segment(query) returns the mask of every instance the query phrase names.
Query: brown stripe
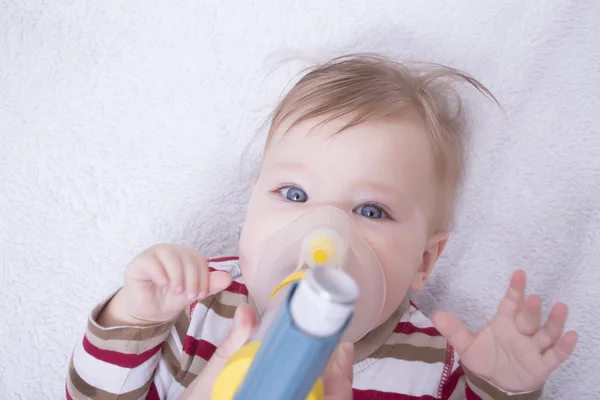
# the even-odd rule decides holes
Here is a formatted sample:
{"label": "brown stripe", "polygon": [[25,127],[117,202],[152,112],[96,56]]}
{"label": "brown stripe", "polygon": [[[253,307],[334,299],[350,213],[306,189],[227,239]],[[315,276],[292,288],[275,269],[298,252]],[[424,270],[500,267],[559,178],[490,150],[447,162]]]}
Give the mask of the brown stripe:
{"label": "brown stripe", "polygon": [[510,395],[497,388],[479,376],[474,374],[470,371],[463,367],[467,379],[467,383],[473,392],[479,396],[483,400],[536,400],[541,398],[543,391],[543,387],[535,391],[524,394]]}
{"label": "brown stripe", "polygon": [[70,378],[70,376],[67,376],[66,383],[68,392],[73,399],[74,400],[83,400],[88,399],[90,398],[84,395],[80,392],[77,389],[73,384]]}
{"label": "brown stripe", "polygon": [[199,375],[208,362],[201,357],[197,356],[198,357],[194,357],[190,366],[188,369],[188,371],[196,375]]}
{"label": "brown stripe", "polygon": [[445,348],[443,349],[427,347],[419,347],[408,344],[397,344],[391,345],[385,344],[376,352],[370,357],[375,358],[392,358],[409,361],[421,361],[429,364],[438,363],[444,363],[445,361],[446,352]]}
{"label": "brown stripe", "polygon": [[118,397],[119,400],[137,400],[143,397],[148,391],[152,383],[152,379],[151,379],[141,387],[135,390],[125,393],[119,395],[101,390],[90,385],[80,377],[74,367],[72,358],[71,360],[69,370],[69,379],[73,387],[80,395],[85,396],[82,398],[100,400],[114,400]]}
{"label": "brown stripe", "polygon": [[127,354],[139,354],[158,346],[164,339],[160,336],[145,340],[104,340],[97,337],[93,332],[88,330],[86,334],[87,339],[95,346],[104,350],[114,351]]}
{"label": "brown stripe", "polygon": [[182,386],[186,388],[190,386],[193,381],[197,378],[197,375],[189,371],[185,373],[185,374],[182,378],[177,380]]}
{"label": "brown stripe", "polygon": [[[189,316],[186,312],[182,312],[179,317],[176,321],[175,324],[175,328],[181,344],[183,345],[188,329],[189,331],[190,321]],[[189,310],[189,307],[185,308]]]}
{"label": "brown stripe", "polygon": [[221,317],[228,319],[232,319],[238,306],[243,303],[247,302],[247,297],[239,294],[223,291],[214,296],[203,299],[200,303]]}
{"label": "brown stripe", "polygon": [[121,327],[103,328],[90,318],[87,325],[88,331],[101,340],[117,340],[138,341],[157,338],[165,339],[174,323],[173,320],[163,324],[144,327]]}
{"label": "brown stripe", "polygon": [[222,304],[229,306],[237,307],[241,304],[248,303],[248,297],[244,295],[238,293],[234,293],[226,291],[221,291],[223,292],[218,293],[216,297],[218,301]]}
{"label": "brown stripe", "polygon": [[166,364],[170,373],[175,380],[181,370],[181,365],[179,359],[179,354],[176,344],[175,345],[173,336],[169,336],[169,337],[166,343],[163,347],[163,356]]}
{"label": "brown stripe", "polygon": [[446,349],[447,344],[447,340],[442,336],[430,336],[424,333],[420,332],[415,332],[411,334],[393,333],[386,342],[386,344],[410,344],[414,346],[421,347],[428,347],[440,349]]}

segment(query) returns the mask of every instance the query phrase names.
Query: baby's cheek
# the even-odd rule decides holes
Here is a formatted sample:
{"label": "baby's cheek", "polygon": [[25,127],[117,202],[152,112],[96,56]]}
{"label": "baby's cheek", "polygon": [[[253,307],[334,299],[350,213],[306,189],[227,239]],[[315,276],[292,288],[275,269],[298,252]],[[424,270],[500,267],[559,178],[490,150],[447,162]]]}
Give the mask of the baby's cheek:
{"label": "baby's cheek", "polygon": [[384,274],[386,277],[386,293],[383,310],[380,319],[380,323],[384,322],[400,305],[407,294],[412,278],[411,268],[407,263],[403,263],[396,260],[395,264],[389,264],[384,267]]}

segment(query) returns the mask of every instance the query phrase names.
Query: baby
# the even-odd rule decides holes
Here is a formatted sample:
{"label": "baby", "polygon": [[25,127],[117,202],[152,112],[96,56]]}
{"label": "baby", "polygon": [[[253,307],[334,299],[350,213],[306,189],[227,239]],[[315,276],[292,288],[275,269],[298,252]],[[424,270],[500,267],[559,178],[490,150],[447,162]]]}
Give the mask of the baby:
{"label": "baby", "polygon": [[[565,361],[577,344],[576,332],[563,333],[568,308],[560,302],[554,306],[545,325],[541,325],[539,296],[525,296],[525,272],[516,271],[494,317],[474,334],[449,313],[438,312],[431,323],[407,297],[408,291],[420,291],[445,247],[463,167],[463,132],[459,98],[452,83],[468,83],[493,99],[488,90],[467,74],[441,65],[400,64],[375,55],[356,55],[337,58],[310,71],[287,93],[274,112],[258,176],[254,182],[239,245],[239,256],[207,260],[191,249],[171,244],[159,244],[141,253],[126,268],[124,286],[92,311],[84,338],[73,353],[67,380],[67,399],[179,399],[217,351],[232,327],[250,326],[252,297],[256,287],[255,273],[261,254],[275,232],[319,206],[332,206],[346,213],[379,259],[388,288],[379,320],[373,330],[352,344],[341,344],[335,354],[336,360],[353,360],[346,399],[538,399],[549,374]],[[239,269],[243,276],[230,276]]]}

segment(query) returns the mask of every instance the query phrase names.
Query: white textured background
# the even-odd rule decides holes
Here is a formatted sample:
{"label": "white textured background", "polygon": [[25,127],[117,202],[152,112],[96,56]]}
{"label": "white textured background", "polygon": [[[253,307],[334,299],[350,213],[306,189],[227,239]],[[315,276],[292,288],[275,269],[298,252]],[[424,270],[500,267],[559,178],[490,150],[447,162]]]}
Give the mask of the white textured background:
{"label": "white textured background", "polygon": [[598,368],[600,364],[600,98],[600,5],[596,0],[510,1],[286,0],[222,1],[0,0],[0,361],[0,399],[57,399],[64,396],[64,377],[72,347],[82,334],[87,311],[120,282],[124,265],[140,250],[158,241],[172,240],[198,248],[207,256],[234,250],[245,203],[250,157],[257,146],[246,147],[288,81],[307,63],[280,63],[289,54],[321,59],[349,51],[381,51],[395,56],[441,62],[469,71],[492,89],[507,110],[507,119],[475,95],[470,105],[475,130],[473,159],[454,238],[420,302],[425,311],[444,306],[456,312],[475,326],[491,315],[513,268],[522,267],[531,273],[532,285],[547,301],[566,300],[573,309],[569,327],[580,329],[582,342],[574,358],[554,376],[546,388],[548,399],[596,399]]}

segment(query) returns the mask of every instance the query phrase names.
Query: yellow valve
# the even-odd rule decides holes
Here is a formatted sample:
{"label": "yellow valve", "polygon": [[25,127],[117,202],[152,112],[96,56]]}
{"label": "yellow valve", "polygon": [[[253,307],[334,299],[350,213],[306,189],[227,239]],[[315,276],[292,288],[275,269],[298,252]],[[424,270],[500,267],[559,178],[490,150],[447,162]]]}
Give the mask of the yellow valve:
{"label": "yellow valve", "polygon": [[333,241],[329,236],[319,235],[314,238],[309,244],[309,251],[311,255],[314,262],[318,264],[322,264],[326,263],[330,259],[335,258],[337,251],[336,247]]}

